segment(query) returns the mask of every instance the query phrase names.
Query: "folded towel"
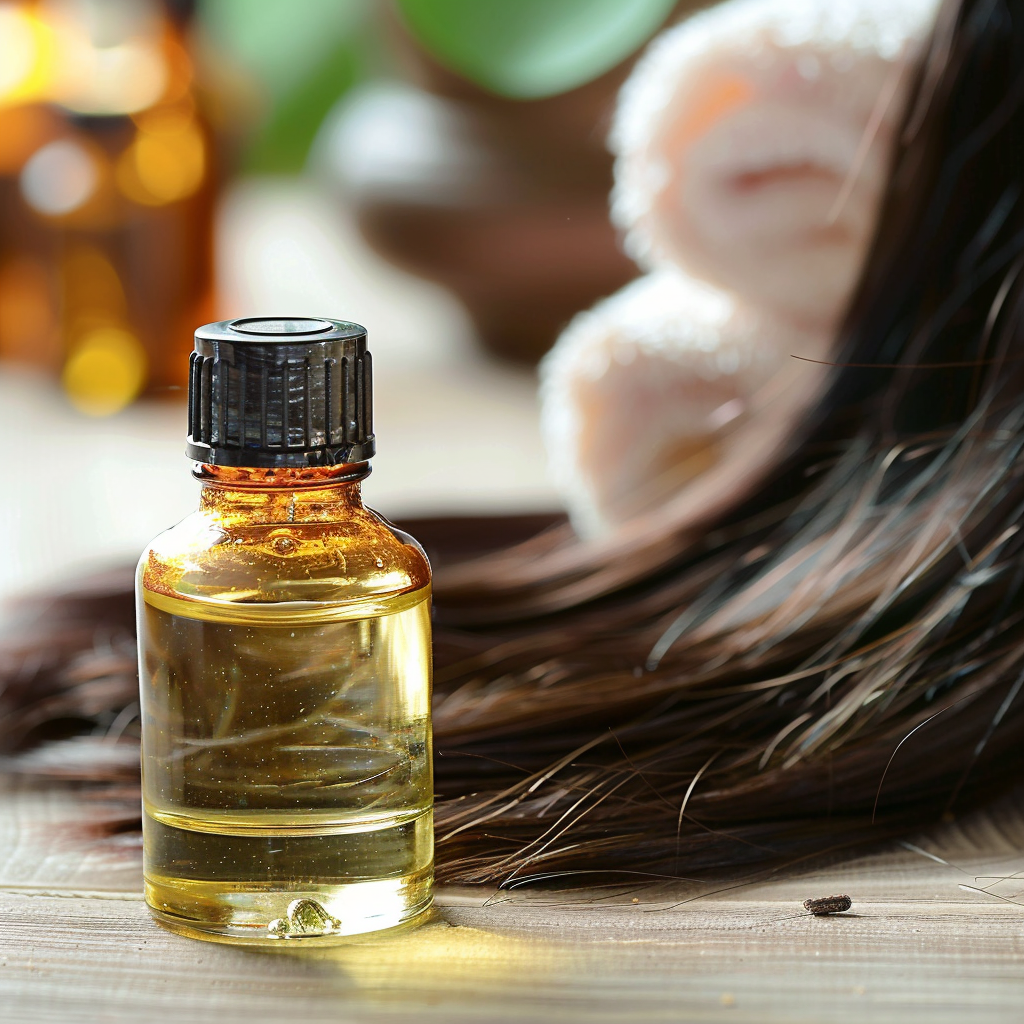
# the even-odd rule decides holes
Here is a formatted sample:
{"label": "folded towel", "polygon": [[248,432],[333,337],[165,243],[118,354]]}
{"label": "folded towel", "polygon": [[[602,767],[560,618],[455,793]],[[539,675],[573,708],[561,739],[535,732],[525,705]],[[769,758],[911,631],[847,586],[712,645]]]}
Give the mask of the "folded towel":
{"label": "folded towel", "polygon": [[792,353],[818,360],[826,358],[830,337],[820,332],[808,331],[736,300],[735,296],[698,281],[673,268],[666,266],[632,283],[573,320],[541,367],[542,432],[576,532],[588,537],[604,535],[626,521],[665,502],[700,475],[716,466],[715,480],[734,472],[745,480],[751,470],[741,449],[757,450],[760,467],[816,391],[823,373],[822,366],[791,359]]}
{"label": "folded towel", "polygon": [[741,497],[778,458],[800,416],[822,394],[826,367],[789,357],[828,361],[836,328],[859,274],[885,186],[889,156],[913,77],[912,67],[936,11],[936,0],[729,0],[665,32],[650,46],[622,90],[610,141],[617,158],[611,211],[629,253],[648,274],[572,321],[541,366],[542,421],[553,470],[576,530],[586,537],[606,535],[637,515],[659,508],[683,528],[698,512]]}
{"label": "folded towel", "polygon": [[655,40],[622,90],[610,142],[617,155],[612,210],[629,254],[646,268],[672,261],[697,276],[783,314],[829,326],[841,314],[859,270],[886,175],[893,134],[903,110],[913,59],[935,13],[935,0],[732,0],[691,18]]}

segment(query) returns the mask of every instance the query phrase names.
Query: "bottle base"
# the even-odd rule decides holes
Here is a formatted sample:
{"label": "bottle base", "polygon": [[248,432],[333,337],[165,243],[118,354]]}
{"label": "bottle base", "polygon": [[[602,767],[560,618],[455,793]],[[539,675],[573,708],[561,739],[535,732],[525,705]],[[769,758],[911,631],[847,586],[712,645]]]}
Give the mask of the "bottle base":
{"label": "bottle base", "polygon": [[433,903],[431,877],[415,877],[362,881],[289,890],[257,884],[198,882],[146,877],[146,900],[155,921],[180,934],[215,942],[283,948],[292,948],[343,944],[359,937],[423,922]]}

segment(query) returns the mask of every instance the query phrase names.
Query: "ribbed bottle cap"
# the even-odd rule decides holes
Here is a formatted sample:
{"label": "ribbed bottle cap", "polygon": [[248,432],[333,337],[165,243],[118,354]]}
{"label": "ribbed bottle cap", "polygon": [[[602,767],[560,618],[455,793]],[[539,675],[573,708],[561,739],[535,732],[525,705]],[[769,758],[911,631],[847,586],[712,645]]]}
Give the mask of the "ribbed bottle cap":
{"label": "ribbed bottle cap", "polygon": [[260,468],[321,466],[368,461],[376,451],[372,429],[371,360],[364,327],[346,321],[297,318],[250,318],[213,323],[197,329],[190,365],[188,458],[208,464]]}

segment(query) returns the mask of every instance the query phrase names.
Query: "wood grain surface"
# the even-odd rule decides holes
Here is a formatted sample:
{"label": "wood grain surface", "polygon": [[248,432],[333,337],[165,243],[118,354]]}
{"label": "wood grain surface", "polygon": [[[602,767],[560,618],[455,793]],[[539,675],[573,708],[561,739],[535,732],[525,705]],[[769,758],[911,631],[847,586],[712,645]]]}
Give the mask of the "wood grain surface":
{"label": "wood grain surface", "polygon": [[[100,841],[88,837],[87,822],[103,810],[86,793],[10,784],[0,792],[0,1019],[6,1022],[107,1021],[498,1022],[561,1021],[912,1022],[1021,1021],[1024,1008],[1024,800],[1009,800],[908,843],[851,859],[726,883],[650,883],[561,891],[441,890],[433,918],[419,928],[330,949],[258,952],[194,941],[168,933],[150,920],[141,893],[137,842],[131,837]],[[803,911],[803,899],[848,892],[854,903],[849,914],[818,919]]]}

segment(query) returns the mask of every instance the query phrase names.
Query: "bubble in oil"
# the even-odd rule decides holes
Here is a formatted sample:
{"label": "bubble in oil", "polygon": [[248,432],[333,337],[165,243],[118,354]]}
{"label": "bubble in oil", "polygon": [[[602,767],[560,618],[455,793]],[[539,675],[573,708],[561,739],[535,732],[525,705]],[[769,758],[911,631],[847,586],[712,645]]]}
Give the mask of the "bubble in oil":
{"label": "bubble in oil", "polygon": [[296,938],[331,935],[340,931],[342,922],[330,915],[317,901],[306,898],[293,901],[288,905],[286,917],[273,920],[268,926],[268,932],[273,936],[279,938]]}

